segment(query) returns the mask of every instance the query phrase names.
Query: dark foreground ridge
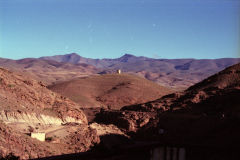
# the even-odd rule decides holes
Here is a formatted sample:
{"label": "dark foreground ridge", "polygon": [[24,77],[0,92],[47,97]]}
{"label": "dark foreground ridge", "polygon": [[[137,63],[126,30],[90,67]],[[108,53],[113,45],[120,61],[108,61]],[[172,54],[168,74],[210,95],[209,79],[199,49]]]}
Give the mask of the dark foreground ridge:
{"label": "dark foreground ridge", "polygon": [[[222,146],[215,147],[203,146],[197,146],[179,145],[175,144],[173,145],[169,144],[153,143],[150,142],[146,143],[141,143],[136,145],[128,146],[124,146],[117,148],[109,150],[94,150],[83,153],[69,154],[42,158],[37,160],[72,160],[72,159],[91,160],[119,160],[123,159],[130,160],[136,159],[143,160],[166,160],[171,157],[174,160],[210,160],[214,159],[223,160],[234,160],[240,158],[238,146],[231,148],[226,147]],[[36,160],[38,159],[32,159]]]}

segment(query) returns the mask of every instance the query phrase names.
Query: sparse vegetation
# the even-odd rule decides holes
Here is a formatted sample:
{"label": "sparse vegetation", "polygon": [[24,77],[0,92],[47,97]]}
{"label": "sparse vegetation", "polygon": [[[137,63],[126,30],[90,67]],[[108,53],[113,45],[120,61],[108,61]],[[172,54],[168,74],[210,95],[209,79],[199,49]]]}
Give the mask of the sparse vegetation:
{"label": "sparse vegetation", "polygon": [[16,86],[13,84],[10,84],[6,85],[10,88],[12,88]]}
{"label": "sparse vegetation", "polygon": [[45,141],[50,142],[53,140],[53,137],[47,137],[46,136]]}
{"label": "sparse vegetation", "polygon": [[34,128],[32,126],[28,126],[28,130],[30,133],[34,131]]}
{"label": "sparse vegetation", "polygon": [[20,159],[17,155],[16,157],[13,153],[11,153],[5,157],[0,157],[0,160],[19,160]]}

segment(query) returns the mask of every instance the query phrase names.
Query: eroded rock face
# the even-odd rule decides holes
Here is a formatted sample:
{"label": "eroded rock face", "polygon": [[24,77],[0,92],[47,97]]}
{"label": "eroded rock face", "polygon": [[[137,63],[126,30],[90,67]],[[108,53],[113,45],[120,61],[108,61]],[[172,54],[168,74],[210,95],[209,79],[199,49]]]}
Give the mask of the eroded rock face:
{"label": "eroded rock face", "polygon": [[66,137],[65,139],[65,143],[68,144],[69,148],[70,149],[75,151],[75,153],[79,152],[83,152],[87,151],[92,147],[97,144],[100,143],[100,139],[97,133],[96,129],[94,129],[90,127],[87,125],[82,125],[74,132],[73,132]]}
{"label": "eroded rock face", "polygon": [[101,112],[96,115],[96,119],[95,120],[100,123],[109,124],[113,124],[122,129],[128,132],[135,132],[141,127],[147,124],[151,118],[154,118],[155,114],[156,113],[149,112],[145,112],[127,111],[106,111],[102,110]]}
{"label": "eroded rock face", "polygon": [[68,116],[63,118],[60,118],[53,116],[43,114],[39,114],[32,112],[11,111],[3,110],[4,111],[0,111],[0,120],[6,123],[26,123],[33,126],[37,124],[46,125],[61,125],[67,123],[78,123],[80,124],[84,122],[80,119],[76,119]]}
{"label": "eroded rock face", "polygon": [[86,117],[84,114],[79,108],[81,108],[77,104],[66,98],[51,91],[47,89],[45,85],[37,81],[17,74],[4,69],[0,67],[0,110],[5,111],[15,112],[16,111],[20,113],[25,112],[47,115],[59,118],[63,120],[72,118],[84,124],[88,123]]}
{"label": "eroded rock face", "polygon": [[116,126],[112,124],[108,125],[95,123],[93,123],[89,126],[92,128],[97,130],[97,134],[100,136],[103,136],[109,134],[114,134],[128,136],[123,133],[125,132],[123,132]]}

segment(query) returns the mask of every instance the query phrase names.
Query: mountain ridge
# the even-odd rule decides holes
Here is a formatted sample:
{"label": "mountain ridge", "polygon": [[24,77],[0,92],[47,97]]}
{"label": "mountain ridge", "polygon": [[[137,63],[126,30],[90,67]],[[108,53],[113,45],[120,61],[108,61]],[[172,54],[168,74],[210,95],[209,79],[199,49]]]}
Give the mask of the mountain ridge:
{"label": "mountain ridge", "polygon": [[52,60],[47,60],[32,58],[27,58],[18,60],[4,59],[0,58],[0,66],[8,69],[12,71],[18,72],[29,77],[31,77],[38,80],[43,82],[47,85],[76,78],[77,77],[82,77],[98,73],[99,71],[97,68],[91,65],[82,63],[80,64],[73,64],[69,63],[59,62]]}
{"label": "mountain ridge", "polygon": [[[132,73],[140,76],[164,86],[173,88],[178,89],[185,89],[190,86],[224,69],[229,66],[233,65],[240,62],[240,58],[231,58],[209,59],[195,59],[191,58],[183,59],[157,59],[140,56],[140,57],[130,54],[125,54],[119,58],[111,59],[96,59],[86,58],[82,57],[75,53],[73,54],[59,55],[56,57],[66,57],[71,56],[72,58],[76,56],[75,62],[73,59],[63,62],[70,62],[74,61],[74,63],[84,63],[92,65],[97,68],[102,69],[102,73],[110,73],[119,69],[120,69],[124,72]],[[40,59],[60,60],[55,58],[50,56],[51,57],[41,57]]]}
{"label": "mountain ridge", "polygon": [[[233,65],[240,62],[240,58],[231,58],[209,59],[191,59],[193,58],[185,59],[157,59],[140,56],[140,57],[130,54],[125,54],[119,58],[111,59],[99,59],[85,58],[81,56],[76,53],[71,53],[73,54],[60,55],[36,58],[32,58],[35,60],[35,63],[48,63],[48,67],[40,66],[36,68],[34,63],[33,65],[25,59],[17,60],[4,59],[0,59],[0,66],[6,67],[10,67],[15,69],[19,69],[24,65],[28,67],[22,70],[28,70],[36,71],[34,70],[44,71],[41,74],[36,76],[35,72],[31,75],[41,79],[39,80],[49,79],[46,83],[51,84],[61,82],[66,80],[70,80],[74,78],[96,74],[100,74],[115,73],[119,68],[124,72],[131,74],[134,74],[152,81],[164,86],[172,88],[172,89],[181,90],[185,89],[194,84],[199,82],[204,79],[224,69],[229,66]],[[69,67],[63,68],[59,68],[57,69],[50,64],[59,63],[54,65],[62,66],[66,65]],[[48,69],[49,77],[46,77],[44,74],[46,69]],[[21,62],[25,62],[27,64],[18,64]],[[61,76],[63,72],[65,76]]]}

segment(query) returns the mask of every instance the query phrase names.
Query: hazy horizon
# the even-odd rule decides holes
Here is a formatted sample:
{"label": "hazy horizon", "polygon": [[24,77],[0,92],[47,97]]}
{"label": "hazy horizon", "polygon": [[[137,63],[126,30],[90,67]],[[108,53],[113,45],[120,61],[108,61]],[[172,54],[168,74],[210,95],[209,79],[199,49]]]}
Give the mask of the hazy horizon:
{"label": "hazy horizon", "polygon": [[43,56],[33,57],[29,56],[31,57],[15,58],[10,58],[0,57],[1,58],[16,60],[26,59],[31,58],[29,59],[33,58],[33,59],[37,58],[48,57],[57,56],[61,56],[73,54],[76,54],[84,58],[95,59],[115,59],[120,58],[126,55],[126,54],[131,55],[137,57],[144,57],[154,59],[167,59],[171,60],[172,59],[172,60],[177,59],[187,59],[202,60],[207,59],[211,60],[212,59],[212,60],[217,59],[240,59],[240,57],[229,57],[213,58],[195,58],[189,57],[181,58],[169,58],[153,57],[145,56],[130,54],[132,53],[125,53],[121,55],[118,57],[109,58],[107,57],[99,58],[97,57],[93,58],[85,56],[80,55],[82,54],[76,53],[67,53],[65,54],[61,54],[51,55],[47,56],[49,55]]}

